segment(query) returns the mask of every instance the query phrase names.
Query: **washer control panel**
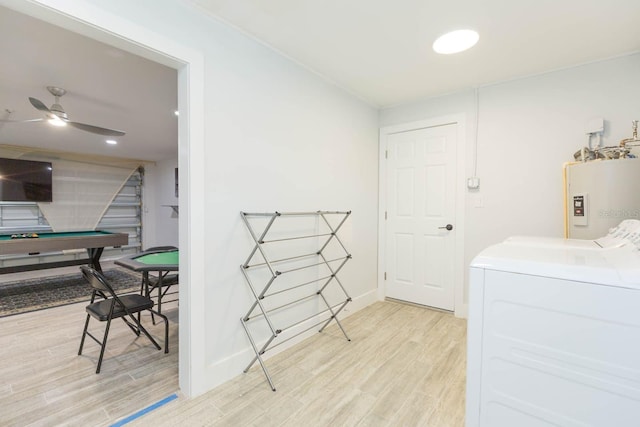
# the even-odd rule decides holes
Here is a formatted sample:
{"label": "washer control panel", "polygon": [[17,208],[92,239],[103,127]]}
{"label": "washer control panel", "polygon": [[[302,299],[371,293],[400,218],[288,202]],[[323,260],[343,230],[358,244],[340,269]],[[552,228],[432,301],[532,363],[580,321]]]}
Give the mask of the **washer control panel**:
{"label": "washer control panel", "polygon": [[632,219],[628,219],[622,221],[619,225],[609,230],[609,233],[604,237],[594,240],[601,248],[608,248],[621,246],[628,243],[631,243],[640,248],[640,220]]}

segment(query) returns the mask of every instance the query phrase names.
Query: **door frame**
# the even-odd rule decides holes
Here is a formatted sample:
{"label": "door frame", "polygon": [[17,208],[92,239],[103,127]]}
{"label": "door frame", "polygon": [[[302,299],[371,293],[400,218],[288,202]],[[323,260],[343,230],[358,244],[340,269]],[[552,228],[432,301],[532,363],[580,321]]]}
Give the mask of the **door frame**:
{"label": "door frame", "polygon": [[385,274],[387,262],[386,255],[386,226],[385,213],[387,209],[387,170],[386,159],[387,139],[389,135],[426,128],[455,124],[457,132],[456,159],[455,227],[456,231],[454,242],[454,311],[455,317],[467,317],[467,308],[464,302],[464,279],[465,275],[464,254],[464,225],[466,206],[466,193],[465,189],[466,175],[466,149],[467,139],[466,134],[465,113],[437,117],[395,125],[387,126],[380,128],[379,143],[379,201],[378,224],[378,266],[377,295],[379,300],[384,300],[386,291]]}
{"label": "door frame", "polygon": [[178,118],[178,160],[181,190],[179,202],[179,237],[181,274],[179,302],[179,352],[178,373],[180,390],[188,396],[194,396],[207,391],[204,330],[201,323],[205,316],[205,240],[202,231],[205,227],[204,203],[205,197],[204,130],[205,126],[204,91],[205,62],[203,52],[177,42],[151,30],[88,3],[62,0],[0,0],[1,5],[116,47],[176,69],[178,73],[178,108],[181,114]]}

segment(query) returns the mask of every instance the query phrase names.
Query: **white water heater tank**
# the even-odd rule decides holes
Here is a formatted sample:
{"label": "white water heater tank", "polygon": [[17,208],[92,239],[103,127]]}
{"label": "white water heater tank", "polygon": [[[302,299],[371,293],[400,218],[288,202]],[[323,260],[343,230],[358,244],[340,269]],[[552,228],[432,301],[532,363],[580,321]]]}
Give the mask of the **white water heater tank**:
{"label": "white water heater tank", "polygon": [[640,219],[640,193],[638,189],[640,185],[640,159],[634,158],[629,159],[603,160],[572,164],[568,165],[566,171],[566,186],[567,204],[566,217],[568,238],[577,239],[595,239],[608,233],[609,229],[614,227],[625,219]]}

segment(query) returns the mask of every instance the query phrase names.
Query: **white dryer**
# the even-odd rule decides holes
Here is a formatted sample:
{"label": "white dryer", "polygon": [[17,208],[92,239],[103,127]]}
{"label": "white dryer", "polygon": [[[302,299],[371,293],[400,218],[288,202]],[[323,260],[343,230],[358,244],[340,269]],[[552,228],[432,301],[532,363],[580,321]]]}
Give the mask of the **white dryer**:
{"label": "white dryer", "polygon": [[466,419],[466,427],[600,426],[605,427],[640,427],[640,249],[640,234],[637,230],[626,235],[622,244],[604,248],[562,244],[504,243],[489,247],[475,258],[470,268]]}

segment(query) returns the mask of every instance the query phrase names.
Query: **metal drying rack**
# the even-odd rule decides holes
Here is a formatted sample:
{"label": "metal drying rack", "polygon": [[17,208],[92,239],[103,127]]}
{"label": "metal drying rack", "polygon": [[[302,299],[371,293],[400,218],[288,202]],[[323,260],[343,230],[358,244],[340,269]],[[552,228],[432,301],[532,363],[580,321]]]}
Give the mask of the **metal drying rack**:
{"label": "metal drying rack", "polygon": [[[246,315],[241,318],[241,322],[254,351],[255,356],[244,371],[245,373],[258,361],[272,390],[276,390],[262,357],[268,351],[316,327],[321,326],[318,332],[322,332],[334,320],[347,340],[351,341],[337,317],[352,299],[336,275],[352,257],[336,234],[351,214],[351,211],[319,211],[315,212],[293,212],[253,213],[241,212],[241,216],[254,242],[254,246],[246,260],[240,267],[253,296],[254,300]],[[326,228],[329,232],[307,235],[294,235],[283,238],[265,239],[277,219],[314,216],[322,220],[319,227]],[[275,327],[270,317],[272,313],[317,297],[320,298],[326,308],[309,316],[283,327]],[[274,243],[284,243],[296,240],[317,238],[321,247],[314,252],[271,260],[265,247]],[[318,278],[300,283],[268,293],[278,278],[290,273],[307,269],[317,267],[319,272],[326,269],[327,274],[318,274]],[[318,287],[311,293],[274,307],[265,307],[265,300],[269,297],[276,295],[286,299],[286,293],[295,290],[299,291],[314,284]],[[255,338],[256,332],[252,333],[249,322],[259,318],[265,321],[270,335],[263,344],[258,344]],[[266,269],[266,282],[260,289],[256,288],[249,274],[250,269]],[[345,297],[336,303],[330,303],[326,295],[327,288],[334,283]],[[296,262],[306,259],[314,259],[312,263],[286,270],[276,270],[278,264]],[[313,322],[313,324],[284,339],[276,340],[280,334],[306,322]],[[344,256],[328,259],[323,252],[328,248],[330,244],[337,246]],[[268,221],[260,236],[256,232],[251,222],[259,218]],[[332,226],[327,217],[338,217],[337,225]],[[262,258],[262,262],[251,263],[258,252]]]}

